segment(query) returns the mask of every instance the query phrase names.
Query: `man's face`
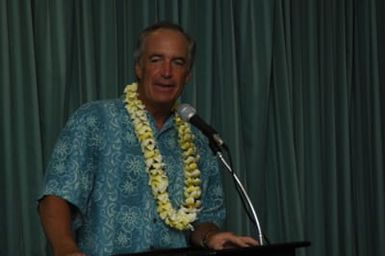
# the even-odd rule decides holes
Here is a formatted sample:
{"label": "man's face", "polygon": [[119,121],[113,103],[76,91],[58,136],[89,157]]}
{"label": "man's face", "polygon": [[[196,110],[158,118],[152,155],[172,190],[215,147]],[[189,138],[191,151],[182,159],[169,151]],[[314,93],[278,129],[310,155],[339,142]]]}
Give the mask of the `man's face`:
{"label": "man's face", "polygon": [[148,35],[144,43],[144,50],[140,59],[135,67],[136,75],[139,81],[139,88],[138,86],[139,97],[150,111],[155,111],[161,107],[166,108],[171,108],[182,92],[185,84],[190,79],[190,75],[188,53],[188,42],[184,36],[179,32],[167,29],[159,29]]}

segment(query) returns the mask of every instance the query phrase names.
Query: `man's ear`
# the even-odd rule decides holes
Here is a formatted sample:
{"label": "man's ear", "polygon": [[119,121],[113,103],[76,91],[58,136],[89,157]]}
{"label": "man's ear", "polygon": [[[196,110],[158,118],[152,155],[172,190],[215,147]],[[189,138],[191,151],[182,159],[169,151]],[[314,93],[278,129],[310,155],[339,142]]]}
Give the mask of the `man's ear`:
{"label": "man's ear", "polygon": [[142,68],[140,64],[138,63],[136,63],[135,66],[135,72],[137,80],[141,80],[142,78]]}

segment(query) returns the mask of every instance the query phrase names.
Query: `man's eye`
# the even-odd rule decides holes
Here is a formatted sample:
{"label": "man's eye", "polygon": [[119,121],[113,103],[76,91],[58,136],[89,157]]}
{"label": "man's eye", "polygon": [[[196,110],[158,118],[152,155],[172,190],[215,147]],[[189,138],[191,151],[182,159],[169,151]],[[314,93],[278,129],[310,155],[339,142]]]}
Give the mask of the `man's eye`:
{"label": "man's eye", "polygon": [[174,59],[174,63],[177,65],[182,66],[185,64],[185,61],[180,59],[176,59],[175,61]]}
{"label": "man's eye", "polygon": [[152,57],[154,58],[150,58],[150,62],[153,63],[155,63],[161,60],[160,59],[159,57]]}

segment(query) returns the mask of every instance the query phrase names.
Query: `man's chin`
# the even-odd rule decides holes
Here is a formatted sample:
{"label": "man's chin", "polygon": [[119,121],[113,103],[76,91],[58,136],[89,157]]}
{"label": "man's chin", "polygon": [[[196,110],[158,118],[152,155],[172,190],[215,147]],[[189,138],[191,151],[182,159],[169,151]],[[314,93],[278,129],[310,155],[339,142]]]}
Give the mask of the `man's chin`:
{"label": "man's chin", "polygon": [[176,100],[172,98],[173,99],[160,99],[156,101],[156,104],[163,107],[172,107],[174,104]]}

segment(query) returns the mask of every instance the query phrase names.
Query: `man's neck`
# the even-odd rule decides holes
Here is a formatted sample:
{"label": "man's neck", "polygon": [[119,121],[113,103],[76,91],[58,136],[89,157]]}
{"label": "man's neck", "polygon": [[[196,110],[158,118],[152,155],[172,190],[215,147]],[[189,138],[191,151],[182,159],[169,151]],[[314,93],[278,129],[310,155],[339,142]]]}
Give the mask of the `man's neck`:
{"label": "man's neck", "polygon": [[171,113],[170,111],[167,115],[163,114],[154,114],[152,113],[154,118],[156,122],[156,125],[159,130],[163,127],[165,123],[171,114]]}
{"label": "man's neck", "polygon": [[169,117],[171,116],[172,112],[172,106],[150,106],[146,105],[146,109],[150,112],[155,120],[157,128],[160,129],[162,128]]}
{"label": "man's neck", "polygon": [[142,97],[142,93],[140,85],[138,85],[138,97],[142,102],[145,106],[147,111],[151,113],[154,118],[155,119],[157,128],[160,129],[162,128],[168,118],[171,116],[173,107],[174,106],[174,102],[164,103],[156,103],[151,101],[147,101],[146,99]]}

